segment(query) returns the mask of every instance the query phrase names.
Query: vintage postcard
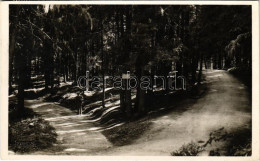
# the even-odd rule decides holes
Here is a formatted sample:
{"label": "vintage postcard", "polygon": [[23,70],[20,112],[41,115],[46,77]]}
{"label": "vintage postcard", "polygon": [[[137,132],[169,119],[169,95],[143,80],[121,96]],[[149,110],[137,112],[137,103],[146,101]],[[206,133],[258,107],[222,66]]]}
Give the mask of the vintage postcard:
{"label": "vintage postcard", "polygon": [[259,160],[259,1],[19,1],[0,2],[1,44],[1,159],[36,159],[47,160],[51,159],[116,160],[250,160]]}

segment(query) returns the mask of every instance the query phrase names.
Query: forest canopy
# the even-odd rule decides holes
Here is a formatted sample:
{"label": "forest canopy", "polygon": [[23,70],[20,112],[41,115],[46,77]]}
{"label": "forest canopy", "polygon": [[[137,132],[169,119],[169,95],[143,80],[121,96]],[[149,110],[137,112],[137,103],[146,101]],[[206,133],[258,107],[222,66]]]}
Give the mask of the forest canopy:
{"label": "forest canopy", "polygon": [[[10,17],[9,74],[9,87],[10,95],[16,88],[18,92],[18,102],[23,108],[24,90],[33,87],[32,78],[38,75],[43,75],[44,86],[45,90],[51,89],[63,82],[72,81],[75,86],[79,77],[86,75],[87,70],[91,76],[102,76],[104,81],[106,75],[121,75],[130,70],[139,80],[142,76],[150,76],[159,75],[166,76],[173,71],[178,71],[177,76],[185,76],[187,87],[191,87],[201,82],[202,68],[227,69],[234,67],[251,71],[252,59],[251,6],[241,5],[224,6],[220,5],[159,5],[10,5]],[[141,105],[147,92],[137,87],[137,104]],[[103,93],[105,91],[103,82]]]}

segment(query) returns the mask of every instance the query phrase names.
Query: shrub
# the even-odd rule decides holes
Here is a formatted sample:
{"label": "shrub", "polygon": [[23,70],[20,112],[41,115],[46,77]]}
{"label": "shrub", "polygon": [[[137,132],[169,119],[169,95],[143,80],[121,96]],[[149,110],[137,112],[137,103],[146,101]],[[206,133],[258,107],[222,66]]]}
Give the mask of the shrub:
{"label": "shrub", "polygon": [[48,147],[52,146],[52,144],[56,142],[56,139],[57,135],[55,132],[53,127],[49,125],[49,123],[42,119],[38,117],[34,117],[36,118],[29,118],[16,122],[11,122],[9,125],[9,149],[13,150],[15,152],[19,152],[23,153],[27,152],[31,152],[47,148]]}
{"label": "shrub", "polygon": [[178,150],[172,152],[171,155],[174,156],[196,156],[201,152],[205,149],[204,148],[193,142],[190,142],[192,143],[185,144]]}

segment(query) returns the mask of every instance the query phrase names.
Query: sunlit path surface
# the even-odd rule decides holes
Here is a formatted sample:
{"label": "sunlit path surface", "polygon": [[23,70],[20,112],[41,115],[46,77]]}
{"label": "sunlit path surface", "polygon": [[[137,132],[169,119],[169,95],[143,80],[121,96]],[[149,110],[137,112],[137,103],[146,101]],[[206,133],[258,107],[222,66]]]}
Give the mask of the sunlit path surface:
{"label": "sunlit path surface", "polygon": [[54,103],[48,102],[43,102],[39,100],[26,100],[26,106],[33,109],[37,113],[41,115],[45,120],[49,121],[51,125],[55,128],[58,135],[58,142],[51,148],[41,151],[32,153],[36,155],[41,154],[56,154],[60,155],[64,154],[77,155],[94,155],[101,150],[106,149],[111,146],[111,145],[103,135],[98,131],[102,127],[95,127],[92,122],[96,120],[88,120],[86,115],[78,115],[70,110]]}

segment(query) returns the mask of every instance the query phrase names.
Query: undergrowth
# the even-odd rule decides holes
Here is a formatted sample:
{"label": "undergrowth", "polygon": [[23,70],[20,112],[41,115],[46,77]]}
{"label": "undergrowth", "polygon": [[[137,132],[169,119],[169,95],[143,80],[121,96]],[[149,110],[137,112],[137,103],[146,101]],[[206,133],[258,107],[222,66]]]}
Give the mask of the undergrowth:
{"label": "undergrowth", "polygon": [[171,155],[174,156],[199,156],[197,155],[205,149],[203,147],[198,145],[198,144],[194,142],[191,142],[187,144],[184,144],[181,148],[177,150],[172,152]]}
{"label": "undergrowth", "polygon": [[205,150],[208,145],[211,145],[217,142],[223,142],[225,146],[221,147],[218,147],[209,151],[209,156],[251,156],[252,150],[252,133],[250,126],[251,128],[250,124],[248,129],[248,127],[241,127],[236,130],[233,131],[228,133],[223,127],[210,133],[209,138],[204,145],[197,145],[199,144],[193,142],[186,144],[185,144],[178,150],[172,152],[171,155],[174,156],[195,156],[199,155],[199,153]]}
{"label": "undergrowth", "polygon": [[[15,152],[24,153],[32,152],[44,149],[52,146],[56,141],[57,134],[56,134],[54,130],[55,130],[48,122],[44,120],[39,116],[35,114],[32,110],[25,108],[24,113],[23,115],[18,115],[16,110],[9,113],[10,118],[11,118],[9,122],[8,147],[11,150]],[[13,117],[16,116],[15,118]]]}

